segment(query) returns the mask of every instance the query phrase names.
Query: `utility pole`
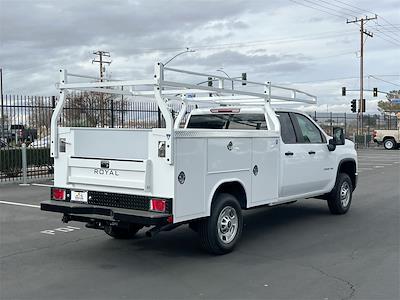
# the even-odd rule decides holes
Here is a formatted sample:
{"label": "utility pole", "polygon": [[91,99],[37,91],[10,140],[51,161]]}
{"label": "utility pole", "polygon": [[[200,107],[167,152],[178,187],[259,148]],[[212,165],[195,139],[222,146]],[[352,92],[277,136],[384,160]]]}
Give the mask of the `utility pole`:
{"label": "utility pole", "polygon": [[369,20],[378,19],[376,13],[374,17],[370,17],[366,16],[359,19],[357,17],[353,20],[351,21],[347,20],[347,24],[352,23],[360,23],[360,86],[359,107],[359,113],[358,118],[360,118],[361,130],[361,134],[363,134],[363,112],[365,109],[363,102],[364,97],[363,96],[363,81],[364,73],[363,69],[364,47],[364,34],[370,37],[373,37],[373,33],[366,30],[364,28],[365,23],[369,21]]}
{"label": "utility pole", "polygon": [[[110,53],[106,51],[97,50],[97,51],[92,52],[99,57],[92,60],[92,64],[95,63],[99,63],[100,82],[103,82],[104,78],[105,66],[104,68],[103,64],[107,64],[109,65],[111,64],[111,60],[104,60],[104,57],[110,57]],[[103,93],[99,93],[100,99],[100,117],[102,125],[103,126],[105,126],[105,119],[106,119],[104,115],[104,97]],[[114,121],[113,103],[113,99],[111,99],[111,127],[114,127],[113,121]]]}
{"label": "utility pole", "polygon": [[92,53],[96,55],[99,57],[92,60],[92,63],[99,63],[100,79],[101,83],[103,81],[104,77],[105,67],[103,67],[103,64],[107,64],[110,65],[112,61],[108,60],[104,60],[104,57],[110,57],[110,53],[106,51],[97,50]]}

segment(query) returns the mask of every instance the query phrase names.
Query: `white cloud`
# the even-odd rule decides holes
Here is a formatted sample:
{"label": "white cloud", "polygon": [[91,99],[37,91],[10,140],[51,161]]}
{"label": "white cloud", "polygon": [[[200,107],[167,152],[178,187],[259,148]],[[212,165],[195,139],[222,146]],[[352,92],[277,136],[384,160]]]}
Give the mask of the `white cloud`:
{"label": "white cloud", "polygon": [[[0,5],[0,66],[4,71],[4,93],[33,94],[55,94],[54,82],[58,79],[58,68],[63,67],[75,72],[96,73],[99,66],[91,64],[92,50],[99,49],[110,51],[113,61],[107,72],[115,78],[134,78],[151,76],[154,61],[164,61],[186,47],[193,47],[197,52],[180,56],[170,64],[179,67],[213,72],[221,67],[233,77],[247,71],[249,80],[271,81],[277,84],[288,84],[298,82],[307,83],[292,85],[318,95],[320,109],[348,112],[351,98],[357,98],[357,93],[350,93],[346,98],[340,95],[341,86],[346,86],[350,89],[358,89],[359,59],[354,55],[359,49],[359,32],[356,26],[348,24],[342,19],[287,1],[244,1],[240,0],[222,1],[182,1],[178,0],[160,1],[63,0],[59,1],[43,0],[30,1],[14,0],[1,0]],[[365,75],[398,75],[390,77],[376,76],[389,82],[370,77],[365,84],[366,88],[376,87],[388,91],[399,87],[400,83],[400,49],[393,42],[400,39],[400,30],[389,32],[378,26],[374,38],[368,38],[365,44]],[[399,2],[394,0],[368,1],[353,1],[351,5],[376,12],[392,23],[398,24]],[[377,100],[366,92],[367,109],[375,113]],[[322,81],[326,79],[354,77],[349,79]],[[374,31],[374,23],[370,22],[367,27]],[[350,13],[346,9],[340,13]],[[392,42],[385,41],[391,37]]]}

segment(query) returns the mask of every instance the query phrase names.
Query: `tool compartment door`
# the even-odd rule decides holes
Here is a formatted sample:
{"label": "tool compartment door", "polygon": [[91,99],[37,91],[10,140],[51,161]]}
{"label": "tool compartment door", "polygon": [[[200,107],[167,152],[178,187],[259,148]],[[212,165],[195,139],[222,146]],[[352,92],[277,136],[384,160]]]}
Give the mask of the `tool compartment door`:
{"label": "tool compartment door", "polygon": [[278,200],[279,168],[279,138],[267,137],[269,138],[253,138],[252,143],[252,196],[250,206],[262,205],[263,204],[272,203]]}

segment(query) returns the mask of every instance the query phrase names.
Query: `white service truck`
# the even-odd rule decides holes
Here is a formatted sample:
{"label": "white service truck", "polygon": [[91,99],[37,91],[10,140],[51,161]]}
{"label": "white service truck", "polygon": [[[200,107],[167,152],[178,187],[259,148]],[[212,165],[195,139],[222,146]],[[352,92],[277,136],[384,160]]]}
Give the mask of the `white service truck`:
{"label": "white service truck", "polygon": [[[160,62],[155,67],[154,78],[148,80],[69,83],[70,78],[91,78],[69,73],[65,70],[60,70],[60,97],[52,117],[51,130],[51,154],[54,158],[55,168],[54,185],[51,189],[51,199],[41,202],[41,210],[63,213],[63,222],[76,221],[85,222],[89,228],[101,229],[114,238],[128,238],[134,236],[142,227],[152,227],[145,233],[150,236],[164,230],[170,230],[185,223],[198,232],[202,246],[211,253],[223,254],[232,250],[241,236],[243,225],[242,211],[259,206],[273,206],[290,203],[302,198],[316,197],[326,199],[332,214],[343,214],[348,211],[357,182],[357,155],[352,141],[345,140],[342,128],[335,128],[333,137],[328,136],[307,114],[296,110],[273,108],[271,102],[292,102],[315,103],[316,97],[301,91],[273,85],[269,82],[261,83],[164,67]],[[165,120],[165,127],[149,129],[59,127],[58,122],[65,100],[66,93],[71,90],[80,90],[145,98],[156,102]],[[192,110],[183,126],[183,122],[189,102],[200,103],[199,108]],[[213,82],[219,86],[195,85],[193,77]],[[182,104],[176,119],[170,105],[177,101]]]}

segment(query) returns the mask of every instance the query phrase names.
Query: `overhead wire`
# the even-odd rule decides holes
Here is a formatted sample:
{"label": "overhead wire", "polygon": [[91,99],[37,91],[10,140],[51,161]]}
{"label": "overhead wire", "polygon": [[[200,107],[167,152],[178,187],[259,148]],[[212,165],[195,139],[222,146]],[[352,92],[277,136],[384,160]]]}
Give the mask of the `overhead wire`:
{"label": "overhead wire", "polygon": [[391,36],[388,34],[378,29],[375,29],[375,30],[389,38],[396,42],[400,43],[400,40],[399,40],[396,38],[392,36]]}
{"label": "overhead wire", "polygon": [[308,5],[304,3],[298,2],[294,0],[288,0],[296,4],[304,6],[310,8],[326,13],[333,16],[338,17],[342,19],[346,19],[345,18],[343,15],[339,15],[334,13],[332,13],[328,11],[321,9]]}
{"label": "overhead wire", "polygon": [[399,84],[389,81],[382,79],[373,75],[370,75],[368,76],[377,80],[379,80],[386,83],[391,84],[395,86],[396,86],[400,87],[400,84]]}
{"label": "overhead wire", "polygon": [[[284,43],[291,42],[324,39],[339,36],[347,35],[353,33],[350,31],[329,31],[311,35],[303,35],[292,37],[274,39],[262,40],[249,41],[228,43],[216,44],[211,46],[209,45],[193,45],[188,48],[198,50],[203,49],[205,50],[210,49],[218,49],[242,47],[246,47],[253,46],[261,44],[271,44],[271,45]],[[171,47],[167,48],[137,48],[131,49],[138,52],[153,52],[158,51],[163,52],[174,51],[182,49],[181,47]]]}
{"label": "overhead wire", "polygon": [[377,37],[388,42],[397,46],[400,46],[400,44],[396,43],[396,42],[390,39],[388,39],[382,36],[375,34],[375,37]]}
{"label": "overhead wire", "polygon": [[[383,28],[385,28],[381,26],[376,20],[374,20],[377,26],[373,29],[379,31],[380,31],[382,30],[378,29],[378,27],[381,28],[381,27]],[[399,29],[397,29],[392,33],[395,35],[399,37],[400,37],[400,34],[395,31],[399,31]],[[391,29],[390,26],[389,29]],[[386,30],[388,29],[387,27]]]}
{"label": "overhead wire", "polygon": [[344,15],[348,15],[353,17],[357,17],[351,14],[345,13],[332,8],[332,7],[320,4],[319,2],[323,2],[333,6],[337,6],[338,5],[334,5],[326,1],[322,0],[317,1],[317,2],[309,0],[302,0],[304,1],[312,4],[318,7],[322,7],[322,8],[334,11],[336,13],[342,14]]}
{"label": "overhead wire", "polygon": [[[328,6],[317,3],[312,0],[302,0],[308,3],[299,2],[294,0],[290,0],[291,2],[311,8],[337,17],[344,18],[343,12],[341,12]],[[331,6],[337,7],[355,13],[360,13],[360,14],[365,12],[377,15],[377,14],[371,11],[352,5],[340,0],[336,0],[336,3],[340,3],[348,7],[348,8],[341,6],[336,4],[330,3],[324,0],[319,0],[319,2],[324,2]],[[378,36],[382,39],[391,43],[395,45],[399,45],[400,41],[396,38],[398,35],[397,32],[389,32],[396,36],[394,37],[387,34],[387,29],[386,32],[377,27],[383,26],[374,20],[376,27],[372,29],[379,32]],[[380,19],[387,23],[387,27],[391,29],[398,30],[398,27],[381,16],[379,15]],[[355,17],[354,15],[347,13],[345,14]],[[309,6],[310,3],[315,6]],[[383,34],[386,38],[382,36]],[[328,11],[324,10],[327,9]]]}

